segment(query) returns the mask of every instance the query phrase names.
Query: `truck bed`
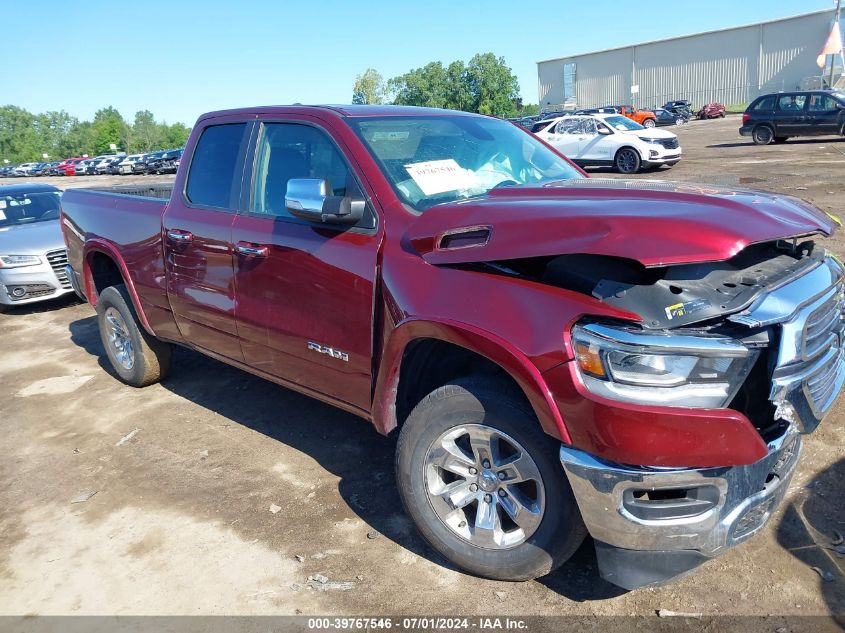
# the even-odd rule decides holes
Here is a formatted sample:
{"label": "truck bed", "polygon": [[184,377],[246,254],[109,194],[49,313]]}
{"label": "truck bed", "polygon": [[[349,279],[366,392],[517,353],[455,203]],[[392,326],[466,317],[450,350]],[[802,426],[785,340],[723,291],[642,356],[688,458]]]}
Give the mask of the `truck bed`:
{"label": "truck bed", "polygon": [[163,311],[169,316],[170,308],[167,300],[161,228],[161,219],[172,190],[172,183],[78,189],[69,189],[64,192],[62,200],[62,228],[68,248],[68,261],[77,272],[84,270],[82,259],[96,257],[99,252],[124,265],[132,281],[143,310],[151,317],[150,324],[154,323],[154,314]]}

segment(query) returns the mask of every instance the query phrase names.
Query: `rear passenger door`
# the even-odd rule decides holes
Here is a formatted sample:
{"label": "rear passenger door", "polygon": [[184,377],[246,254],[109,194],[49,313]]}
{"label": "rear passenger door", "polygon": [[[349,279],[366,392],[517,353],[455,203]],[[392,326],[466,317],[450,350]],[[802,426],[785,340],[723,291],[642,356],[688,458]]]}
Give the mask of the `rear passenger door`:
{"label": "rear passenger door", "polygon": [[235,319],[235,295],[232,242],[232,226],[238,207],[245,156],[253,125],[244,121],[222,118],[204,128],[192,153],[185,186],[181,191],[174,191],[162,219],[162,224],[168,298],[180,333],[187,341],[203,350],[239,361],[243,360]]}
{"label": "rear passenger door", "polygon": [[781,94],[777,99],[774,114],[775,136],[794,136],[807,134],[810,127],[807,117],[806,108],[808,101],[808,95],[804,93]]}

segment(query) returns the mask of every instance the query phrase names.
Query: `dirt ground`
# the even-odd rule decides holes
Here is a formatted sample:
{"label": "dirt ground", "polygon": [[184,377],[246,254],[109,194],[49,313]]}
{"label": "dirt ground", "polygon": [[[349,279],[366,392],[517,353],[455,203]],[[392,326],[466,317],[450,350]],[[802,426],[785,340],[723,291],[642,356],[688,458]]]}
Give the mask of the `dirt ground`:
{"label": "dirt ground", "polygon": [[[351,614],[652,615],[657,610],[733,615],[836,615],[845,620],[845,559],[822,547],[845,530],[844,399],[839,402],[816,433],[807,438],[804,454],[786,502],[760,535],[686,577],[665,586],[624,593],[599,578],[590,541],[556,573],[534,582],[502,583],[473,577],[451,568],[425,545],[403,514],[392,477],[393,439],[382,437],[357,418],[187,350],[176,351],[171,376],[161,384],[139,390],[121,384],[103,360],[93,310],[72,298],[0,315],[0,428],[4,442],[0,457],[0,614]],[[801,196],[833,214],[844,212],[845,138],[799,141],[757,148],[737,135],[738,118],[720,121],[694,122],[679,129],[685,159],[673,169],[637,176],[748,186]],[[162,180],[150,177],[43,178],[64,187]],[[321,592],[307,585],[315,573],[341,583]],[[826,245],[845,256],[842,235]]]}

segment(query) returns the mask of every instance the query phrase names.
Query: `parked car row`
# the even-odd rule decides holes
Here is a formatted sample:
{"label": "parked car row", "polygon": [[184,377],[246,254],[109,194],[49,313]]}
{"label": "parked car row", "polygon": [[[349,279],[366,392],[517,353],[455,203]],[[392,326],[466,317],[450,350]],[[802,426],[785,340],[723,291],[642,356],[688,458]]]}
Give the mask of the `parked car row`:
{"label": "parked car row", "polygon": [[115,154],[106,154],[93,157],[84,156],[49,162],[33,162],[7,166],[0,168],[0,177],[80,176],[97,175],[163,174],[176,172],[183,150],[179,149],[163,150],[142,154],[127,155],[123,153]]}

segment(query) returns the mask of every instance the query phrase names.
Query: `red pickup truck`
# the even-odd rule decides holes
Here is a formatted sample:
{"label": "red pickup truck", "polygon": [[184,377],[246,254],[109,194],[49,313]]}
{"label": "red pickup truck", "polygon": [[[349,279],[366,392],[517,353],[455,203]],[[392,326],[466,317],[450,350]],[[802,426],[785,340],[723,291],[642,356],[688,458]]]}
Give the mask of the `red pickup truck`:
{"label": "red pickup truck", "polygon": [[165,377],[173,344],[188,347],[368,419],[383,435],[397,432],[396,475],[403,504],[425,539],[452,563],[481,576],[518,581],[547,574],[570,557],[588,532],[593,536],[602,576],[625,588],[658,583],[695,567],[758,532],[784,497],[801,452],[801,435],[815,430],[843,385],[843,267],[811,238],[832,233],[836,220],[799,199],[760,192],[661,182],[592,180],[539,138],[503,120],[449,111],[379,106],[292,106],[234,110],[203,115],[194,128],[172,187],[117,191],[71,189],[64,194],[62,222],[74,285],[96,309],[105,352],[122,381],[141,388]]}

